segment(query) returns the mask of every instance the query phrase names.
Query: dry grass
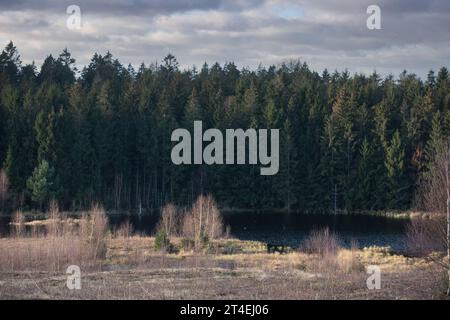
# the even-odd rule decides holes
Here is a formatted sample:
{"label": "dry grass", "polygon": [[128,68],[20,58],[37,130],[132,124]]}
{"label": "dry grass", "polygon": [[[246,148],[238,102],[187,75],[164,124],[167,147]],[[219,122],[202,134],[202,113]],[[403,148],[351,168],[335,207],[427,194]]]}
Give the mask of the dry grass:
{"label": "dry grass", "polygon": [[14,231],[12,239],[0,239],[0,270],[4,272],[27,271],[47,271],[58,272],[73,264],[86,268],[99,267],[106,254],[107,245],[106,243],[108,222],[104,211],[99,205],[94,205],[89,213],[85,214],[78,224],[74,224],[72,220],[66,220],[60,214],[56,204],[52,202],[48,215],[48,219],[43,232],[33,228],[31,234],[25,234],[23,226],[23,216],[20,212],[16,212],[12,227]]}
{"label": "dry grass", "polygon": [[113,235],[114,238],[128,239],[133,236],[134,229],[132,224],[127,220],[114,230]]}
{"label": "dry grass", "polygon": [[[443,298],[440,273],[432,264],[420,258],[408,258],[396,255],[388,248],[340,249],[336,251],[337,263],[342,267],[335,270],[317,270],[317,265],[322,258],[319,254],[312,254],[301,252],[294,252],[287,254],[266,254],[262,242],[233,240],[215,240],[218,247],[233,245],[238,253],[226,254],[203,254],[183,252],[172,254],[161,254],[153,250],[154,238],[133,236],[128,238],[112,238],[108,240],[108,249],[102,270],[82,270],[82,290],[68,290],[65,286],[66,278],[64,270],[58,273],[50,272],[10,273],[0,272],[0,297],[5,298],[109,299],[306,299],[434,299]],[[380,265],[382,272],[382,290],[367,290],[365,267],[374,264]],[[177,246],[182,239],[173,238],[173,243]],[[355,259],[361,266],[353,268]]]}
{"label": "dry grass", "polygon": [[336,258],[339,269],[346,273],[359,272],[363,271],[364,270],[364,266],[361,261],[357,250],[353,249],[347,250],[349,249],[342,249],[337,253],[337,257]]}
{"label": "dry grass", "polygon": [[328,273],[339,268],[339,263],[337,257],[338,252],[341,248],[340,241],[338,235],[330,231],[329,228],[323,228],[325,229],[311,231],[310,235],[304,240],[301,246],[300,250],[307,253],[312,254],[318,255],[321,259],[314,260],[315,262],[314,268],[319,272],[324,273]]}
{"label": "dry grass", "polygon": [[[175,249],[173,254],[155,252],[155,238],[132,235],[131,224],[125,223],[110,236],[107,230],[107,218],[101,207],[95,206],[76,223],[60,214],[56,205],[52,205],[45,225],[45,232],[37,232],[0,240],[0,298],[110,299],[336,299],[441,299],[446,276],[431,260],[417,257],[411,258],[396,254],[388,247],[374,247],[359,249],[355,245],[348,249],[340,248],[337,236],[325,230],[312,233],[305,243],[304,250],[285,254],[268,254],[264,243],[256,241],[244,241],[236,239],[212,239],[208,251],[183,251],[182,246],[183,237],[172,237],[171,242]],[[71,264],[80,265],[82,272],[82,290],[68,290],[65,285],[66,281],[65,268]],[[382,289],[371,291],[366,288],[366,269],[367,265],[379,265],[382,271]]]}
{"label": "dry grass", "polygon": [[322,256],[330,255],[334,255],[340,247],[340,241],[338,236],[334,233],[329,230],[329,228],[318,230],[313,230],[310,234],[304,241],[301,250],[310,253],[314,253],[318,254]]}

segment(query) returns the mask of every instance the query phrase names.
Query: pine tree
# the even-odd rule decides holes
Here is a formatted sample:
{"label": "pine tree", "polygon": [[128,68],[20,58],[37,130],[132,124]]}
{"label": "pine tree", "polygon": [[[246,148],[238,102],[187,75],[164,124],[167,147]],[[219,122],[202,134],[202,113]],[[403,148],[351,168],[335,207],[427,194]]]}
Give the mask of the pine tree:
{"label": "pine tree", "polygon": [[41,163],[44,159],[52,163],[56,162],[56,157],[55,153],[56,149],[54,133],[54,125],[55,115],[52,110],[48,115],[44,111],[40,111],[37,116],[35,122],[34,129],[36,136],[36,140],[38,144],[38,162]]}
{"label": "pine tree", "polygon": [[19,79],[20,73],[21,63],[20,56],[17,49],[14,45],[12,41],[10,41],[0,55],[0,84],[4,80],[14,83]]}
{"label": "pine tree", "polygon": [[373,209],[376,205],[376,189],[375,187],[377,176],[376,168],[373,164],[375,159],[373,149],[366,137],[360,148],[359,163],[357,171],[357,175],[356,182],[352,191],[355,195],[356,207],[362,210],[369,210]]}
{"label": "pine tree", "polygon": [[395,132],[389,145],[387,146],[386,151],[385,166],[387,171],[388,183],[388,191],[387,196],[388,202],[387,207],[391,209],[396,208],[403,208],[405,205],[406,196],[405,192],[404,171],[405,162],[404,155],[404,150],[402,145],[400,136],[399,131],[395,131]]}
{"label": "pine tree", "polygon": [[[412,74],[402,73],[397,81],[391,75],[382,80],[378,74],[366,75],[323,71],[322,75],[309,69],[305,63],[294,62],[255,70],[238,69],[234,63],[205,65],[199,70],[182,70],[173,54],[165,57],[161,64],[141,65],[137,72],[130,65],[124,66],[108,52],[104,55],[95,53],[78,78],[71,54],[65,49],[58,57],[48,56],[38,70],[34,63],[23,66],[17,49],[11,41],[0,54],[0,162],[7,172],[10,181],[13,205],[35,206],[40,203],[28,197],[27,179],[46,161],[52,174],[51,187],[63,208],[81,208],[99,200],[107,207],[126,208],[157,208],[167,200],[189,205],[200,193],[212,192],[222,206],[276,209],[287,208],[308,212],[329,211],[334,205],[335,189],[337,207],[348,211],[407,207],[414,194],[421,171],[426,171],[440,138],[450,136],[450,84],[448,70],[444,67],[435,75],[431,71],[425,81]],[[202,120],[204,128],[256,128],[280,129],[280,169],[278,175],[270,177],[259,176],[259,165],[228,166],[174,166],[170,159],[170,136],[173,129],[179,127],[191,128],[194,120]],[[41,184],[35,183],[32,188],[39,194]]]}
{"label": "pine tree", "polygon": [[445,137],[442,124],[441,114],[438,110],[433,117],[432,124],[432,128],[427,142],[425,148],[425,169],[429,170],[432,168],[428,167],[434,162],[435,154],[436,156],[436,151],[440,149],[445,141],[444,137]]}
{"label": "pine tree", "polygon": [[39,207],[42,208],[42,204],[53,198],[56,194],[54,187],[54,169],[48,165],[50,164],[46,160],[42,160],[39,165],[33,172],[31,177],[27,181],[27,187],[31,193],[32,200],[39,204]]}

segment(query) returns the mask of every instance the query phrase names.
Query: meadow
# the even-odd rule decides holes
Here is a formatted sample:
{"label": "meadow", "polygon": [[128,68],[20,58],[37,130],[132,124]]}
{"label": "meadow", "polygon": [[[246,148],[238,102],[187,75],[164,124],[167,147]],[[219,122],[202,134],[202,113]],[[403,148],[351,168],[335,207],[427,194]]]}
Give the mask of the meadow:
{"label": "meadow", "polygon": [[[223,234],[198,242],[184,235],[172,236],[158,232],[151,237],[135,233],[131,224],[125,222],[121,227],[112,229],[108,225],[108,219],[101,206],[95,206],[78,219],[66,218],[59,213],[57,207],[52,206],[46,220],[28,224],[32,229],[25,232],[25,222],[16,216],[9,236],[0,239],[0,299],[269,299],[445,299],[446,273],[440,264],[445,262],[443,255],[436,253],[425,256],[407,256],[394,251],[389,247],[340,247],[338,235],[326,229],[313,231],[300,248],[286,248],[285,254],[267,252],[267,243],[256,241],[246,241],[230,238]],[[69,290],[67,286],[68,275],[66,271],[69,265],[78,265],[81,270],[81,290]],[[381,271],[381,289],[369,290],[367,286],[367,266],[377,265]]]}

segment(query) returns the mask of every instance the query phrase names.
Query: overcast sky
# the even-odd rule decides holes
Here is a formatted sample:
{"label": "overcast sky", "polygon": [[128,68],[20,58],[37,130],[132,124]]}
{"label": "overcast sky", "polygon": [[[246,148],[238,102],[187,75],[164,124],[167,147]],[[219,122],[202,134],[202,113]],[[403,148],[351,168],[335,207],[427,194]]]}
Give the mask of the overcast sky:
{"label": "overcast sky", "polygon": [[[384,75],[391,73],[397,76],[404,68],[423,77],[431,69],[437,70],[442,66],[449,67],[450,55],[450,0],[267,0],[263,1],[249,0],[99,0],[95,1],[65,0],[0,0],[0,44],[4,45],[12,39],[20,51],[22,60],[27,63],[35,60],[39,66],[48,54],[58,55],[66,46],[76,59],[78,67],[88,63],[94,52],[103,53],[109,50],[124,64],[138,65],[142,62],[148,64],[162,59],[169,52],[175,55],[182,67],[200,66],[205,63],[234,61],[239,67],[255,68],[260,64],[266,66],[293,59],[307,62],[313,69],[320,72],[325,68],[370,73],[375,70]],[[370,30],[366,27],[367,7],[376,3],[381,9],[382,30]],[[81,8],[81,30],[69,30],[66,26],[68,15],[65,9],[73,3]]]}

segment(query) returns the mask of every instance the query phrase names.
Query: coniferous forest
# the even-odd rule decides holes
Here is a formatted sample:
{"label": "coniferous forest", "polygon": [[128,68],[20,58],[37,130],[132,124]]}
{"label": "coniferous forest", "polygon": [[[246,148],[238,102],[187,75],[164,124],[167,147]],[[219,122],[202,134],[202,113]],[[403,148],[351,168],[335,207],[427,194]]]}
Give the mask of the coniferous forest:
{"label": "coniferous forest", "polygon": [[[414,198],[419,176],[427,167],[430,151],[441,136],[450,135],[450,78],[446,68],[430,72],[425,80],[405,71],[399,75],[382,77],[375,72],[369,75],[324,70],[321,74],[311,70],[304,62],[291,62],[276,66],[261,67],[255,70],[239,69],[233,63],[204,65],[200,68],[182,69],[174,56],[169,54],[157,64],[142,65],[137,69],[122,64],[109,52],[104,55],[94,54],[89,65],[77,71],[74,59],[66,49],[58,56],[48,56],[40,67],[21,63],[18,49],[10,42],[0,54],[0,164],[9,181],[9,189],[5,207],[43,209],[51,199],[56,199],[62,208],[73,210],[87,207],[93,202],[101,202],[106,208],[129,210],[158,208],[168,202],[189,206],[200,194],[212,194],[221,207],[260,210],[282,209],[303,212],[329,212],[335,209],[348,211],[406,209],[414,207]],[[203,128],[280,128],[280,170],[276,176],[260,176],[259,165],[174,165],[171,161],[171,131],[180,127],[192,130],[194,120],[203,120]]]}

